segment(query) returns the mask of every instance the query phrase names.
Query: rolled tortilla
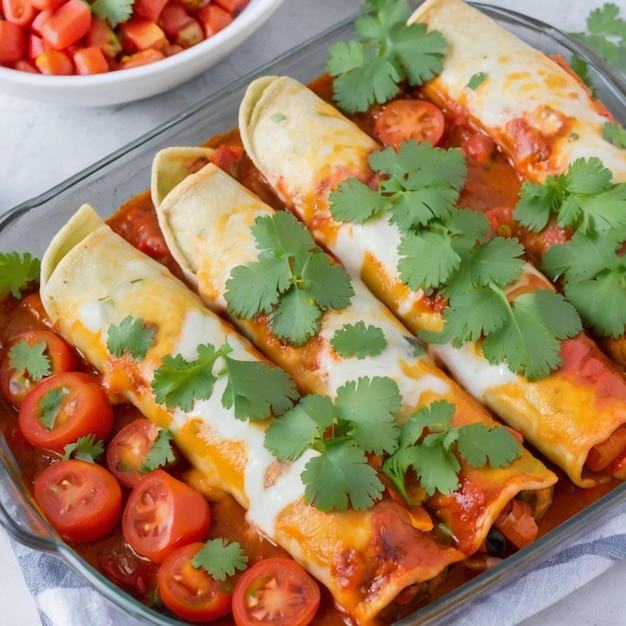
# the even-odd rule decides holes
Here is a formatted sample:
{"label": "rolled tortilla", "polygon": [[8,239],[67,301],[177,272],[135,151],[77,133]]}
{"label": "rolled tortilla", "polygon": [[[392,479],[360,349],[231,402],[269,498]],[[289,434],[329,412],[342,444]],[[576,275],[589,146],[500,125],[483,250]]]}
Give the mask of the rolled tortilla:
{"label": "rolled tortilla", "polygon": [[[462,558],[463,554],[431,532],[425,532],[414,527],[409,510],[386,496],[368,510],[325,513],[304,503],[304,487],[299,476],[310,452],[293,464],[281,463],[264,448],[263,439],[268,420],[254,421],[236,419],[233,409],[225,409],[220,400],[227,381],[219,376],[210,400],[195,401],[191,410],[169,409],[155,401],[150,384],[165,355],[196,359],[198,345],[209,343],[219,348],[227,341],[234,359],[268,363],[245,338],[203,305],[197,296],[163,267],[137,250],[106,226],[89,206],[84,205],[52,241],[42,261],[41,294],[46,311],[57,328],[101,373],[106,390],[137,406],[144,415],[172,431],[174,440],[190,461],[206,478],[206,482],[231,493],[247,511],[247,519],[265,535],[286,550],[329,589],[337,605],[358,624],[367,624],[401,592],[409,593],[442,573],[448,565]],[[129,315],[158,330],[145,358],[138,362],[127,355],[112,357],[107,348],[108,329]]]}
{"label": "rolled tortilla", "polygon": [[[349,380],[362,377],[389,376],[398,384],[403,400],[400,419],[408,417],[418,409],[436,401],[445,400],[457,406],[454,426],[478,422],[496,427],[496,422],[485,410],[437,367],[423,349],[416,352],[414,338],[383,304],[371,294],[359,280],[352,280],[355,293],[349,306],[341,310],[324,311],[319,332],[303,345],[298,347],[279,341],[272,333],[264,316],[258,316],[253,321],[229,317],[258,349],[289,373],[303,393],[315,393],[335,397],[338,389]],[[221,315],[228,315],[225,297],[226,283],[234,267],[254,261],[260,255],[250,228],[258,216],[274,214],[274,210],[212,163],[175,185],[161,203],[154,197],[161,229],[171,252],[206,304]],[[425,501],[425,506],[447,525],[459,548],[469,557],[482,546],[494,522],[512,499],[519,496],[533,504],[537,518],[543,513],[551,500],[551,488],[557,477],[523,447],[521,458],[504,468],[472,468],[461,459],[460,489],[448,495],[437,493]],[[333,349],[331,341],[336,331],[358,322],[381,329],[388,344],[381,353],[360,358],[342,356]],[[168,172],[167,157],[176,161],[185,148],[170,148],[156,156],[154,170]]]}
{"label": "rolled tortilla", "polygon": [[[368,154],[379,147],[354,124],[304,86],[287,77],[262,77],[250,85],[241,105],[239,121],[242,140],[247,153],[290,210],[306,224],[317,241],[333,253],[353,276],[359,277],[396,315],[414,333],[423,330],[439,330],[443,325],[442,315],[434,307],[436,301],[420,291],[413,291],[401,281],[397,268],[400,231],[386,216],[375,217],[361,224],[334,221],[329,208],[329,195],[341,181],[354,175],[367,182],[373,175],[367,163]],[[430,345],[429,349],[464,388],[517,430],[549,459],[563,469],[574,483],[588,488],[611,478],[605,470],[590,472],[585,466],[590,450],[608,440],[626,420],[626,379],[590,338],[582,334],[563,342],[561,353],[563,365],[544,379],[532,382],[512,372],[505,364],[491,365],[483,355],[478,343],[456,348],[450,345]],[[537,283],[551,289],[549,281],[527,264],[523,277],[511,289]]]}
{"label": "rolled tortilla", "polygon": [[[443,35],[448,44],[442,72],[424,86],[424,93],[435,102],[443,106],[450,104],[467,112],[471,120],[488,134],[513,162],[518,172],[526,179],[536,183],[543,182],[548,175],[565,173],[571,163],[578,158],[598,157],[614,174],[616,182],[626,180],[626,152],[603,138],[602,129],[610,116],[580,79],[542,52],[535,49],[496,23],[493,19],[461,0],[428,0],[417,8],[409,19],[409,23],[421,23]],[[476,88],[469,87],[472,76],[485,76]]]}

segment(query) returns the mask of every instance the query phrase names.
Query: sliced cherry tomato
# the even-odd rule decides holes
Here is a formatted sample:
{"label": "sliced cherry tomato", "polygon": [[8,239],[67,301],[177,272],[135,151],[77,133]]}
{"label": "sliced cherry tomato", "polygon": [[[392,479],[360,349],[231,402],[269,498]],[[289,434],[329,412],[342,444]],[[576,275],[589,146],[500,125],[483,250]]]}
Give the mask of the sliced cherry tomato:
{"label": "sliced cherry tomato", "polygon": [[18,25],[6,20],[0,20],[0,64],[9,64],[14,63],[21,59],[25,56],[27,48],[27,41],[26,32]]}
{"label": "sliced cherry tomato", "polygon": [[35,481],[34,490],[34,498],[48,521],[66,541],[79,542],[91,541],[102,537],[110,532],[118,523],[122,510],[122,498],[121,489],[115,477],[104,468],[96,464],[77,459],[55,462],[46,468]]}
{"label": "sliced cherry tomato", "polygon": [[211,516],[208,501],[190,486],[176,479],[163,470],[157,469],[145,476],[133,489],[129,497],[122,516],[122,529],[125,539],[136,552],[159,564],[170,554],[180,547],[193,542],[206,540],[211,524]]}
{"label": "sliced cherry tomato", "polygon": [[140,469],[159,434],[159,427],[151,421],[145,418],[138,418],[125,426],[113,437],[107,448],[107,464],[109,469],[124,486],[134,487],[147,473]]}
{"label": "sliced cherry tomato", "polygon": [[212,621],[229,613],[231,609],[232,599],[232,585],[227,581],[217,581],[202,568],[195,567],[192,563],[193,558],[206,545],[201,542],[194,542],[183,547],[170,554],[161,565],[158,572],[158,579],[159,595],[163,603],[183,619],[194,622]]}
{"label": "sliced cherry tomato", "polygon": [[236,626],[307,626],[312,623],[320,602],[320,589],[318,584],[301,566],[291,559],[278,557],[264,559],[252,566],[242,575],[235,588],[232,608]]}
{"label": "sliced cherry tomato", "polygon": [[91,22],[91,12],[90,5],[82,0],[68,0],[64,4],[59,7],[52,15],[41,27],[41,33],[45,41],[55,50],[62,50],[73,44],[86,35],[89,30]]}
{"label": "sliced cherry tomato", "polygon": [[420,142],[427,140],[433,145],[437,145],[442,138],[445,126],[445,121],[443,113],[437,106],[427,101],[415,99],[400,99],[388,103],[375,121],[374,132],[384,144],[397,149],[402,142],[414,139]]}
{"label": "sliced cherry tomato", "polygon": [[63,452],[65,446],[76,441],[81,437],[92,434],[96,439],[107,439],[113,423],[114,416],[112,407],[102,389],[94,378],[86,374],[75,372],[68,372],[53,375],[36,384],[26,397],[19,410],[18,423],[24,435],[33,445],[58,452]]}
{"label": "sliced cherry tomato", "polygon": [[[50,330],[30,330],[18,334],[12,338],[7,351],[0,364],[0,386],[5,397],[9,401],[16,407],[20,407],[29,391],[40,381],[51,374],[73,371],[77,369],[79,365],[78,359],[72,348],[61,338]],[[28,353],[33,349],[39,352],[40,356],[35,356],[35,363],[29,364]],[[36,368],[37,365],[44,365],[43,369]]]}

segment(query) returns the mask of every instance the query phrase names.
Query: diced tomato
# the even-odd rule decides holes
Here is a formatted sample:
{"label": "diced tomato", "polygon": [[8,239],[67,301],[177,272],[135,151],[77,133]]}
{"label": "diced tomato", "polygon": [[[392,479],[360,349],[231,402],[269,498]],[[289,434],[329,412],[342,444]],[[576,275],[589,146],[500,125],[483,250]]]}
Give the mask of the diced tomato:
{"label": "diced tomato", "polygon": [[221,6],[225,10],[232,14],[236,14],[242,11],[248,4],[250,0],[214,0],[217,5]]}
{"label": "diced tomato", "polygon": [[185,27],[192,19],[184,5],[177,0],[169,0],[161,12],[159,18],[158,23],[165,33],[168,38],[174,39],[179,31]]}
{"label": "diced tomato", "polygon": [[30,0],[30,2],[34,8],[40,11],[49,11],[50,14],[56,10],[67,1],[65,0]]}
{"label": "diced tomato", "polygon": [[198,20],[191,18],[189,22],[178,31],[173,40],[182,47],[187,48],[192,47],[204,39],[204,32],[202,26]]}
{"label": "diced tomato", "polygon": [[41,11],[36,15],[31,24],[30,29],[34,34],[41,36],[41,31],[44,23],[53,15],[53,11],[49,9],[46,9]]}
{"label": "diced tomato", "polygon": [[69,56],[60,50],[46,49],[35,58],[35,63],[38,69],[42,74],[51,75],[70,75],[74,73],[74,66]]}
{"label": "diced tomato", "polygon": [[319,584],[299,565],[289,558],[268,558],[258,562],[247,570],[237,583],[233,596],[233,616],[237,626],[307,626],[313,622],[321,599]]}
{"label": "diced tomato", "polygon": [[140,18],[133,18],[120,26],[120,33],[123,47],[125,51],[131,54],[139,51],[151,49],[157,50],[168,42],[164,32],[157,24],[148,20]]}
{"label": "diced tomato", "polygon": [[106,57],[110,59],[115,59],[122,51],[122,46],[118,36],[107,21],[95,16],[92,19],[89,30],[85,37],[85,44],[89,47],[95,46],[100,48]]}
{"label": "diced tomato", "polygon": [[39,73],[38,69],[34,63],[31,59],[20,59],[13,64],[13,68],[17,70],[22,71],[34,73]]}
{"label": "diced tomato", "polygon": [[55,462],[46,468],[37,479],[34,486],[34,497],[49,522],[66,541],[83,542],[95,540],[109,533],[118,523],[122,509],[122,498],[121,489],[116,479],[104,468],[96,464],[77,459]]}
{"label": "diced tomato", "polygon": [[60,50],[64,49],[70,46],[86,35],[89,30],[91,22],[91,10],[89,4],[81,0],[67,0],[67,2],[57,9],[49,19],[44,22],[41,28],[41,34],[44,39],[53,49]]}
{"label": "diced tomato", "polygon": [[203,25],[205,37],[208,38],[228,26],[233,20],[233,18],[231,14],[216,4],[210,4],[200,8],[197,13],[197,17]]}
{"label": "diced tomato", "polygon": [[159,569],[158,578],[159,596],[164,603],[168,607],[183,619],[194,622],[203,622],[212,621],[229,613],[231,609],[232,597],[232,584],[228,580],[220,582],[208,574],[206,570],[194,566],[192,561],[195,556],[206,544],[200,542],[194,542],[179,549],[167,557]]}
{"label": "diced tomato", "polygon": [[29,59],[34,60],[46,50],[50,49],[41,37],[33,33],[31,33],[28,38],[28,47],[27,54]]}
{"label": "diced tomato", "polygon": [[167,0],[135,0],[133,7],[135,15],[156,23],[158,21],[160,14],[167,2]]}
{"label": "diced tomato", "polygon": [[608,472],[617,479],[622,481],[626,481],[626,451],[621,456],[617,457],[607,468]]}
{"label": "diced tomato", "polygon": [[385,145],[397,149],[402,142],[413,139],[419,142],[428,141],[433,145],[437,145],[443,136],[445,125],[445,119],[442,111],[435,105],[428,101],[406,98],[393,101],[387,104],[375,121],[374,132]]}
{"label": "diced tomato", "polygon": [[494,153],[496,148],[495,143],[489,136],[481,133],[471,134],[461,147],[462,152],[479,163],[486,163]]}
{"label": "diced tomato", "polygon": [[124,58],[117,68],[120,69],[128,69],[152,63],[165,58],[165,54],[160,50],[150,49],[146,49],[135,53]]}
{"label": "diced tomato", "polygon": [[108,62],[100,47],[94,46],[80,48],[74,53],[73,57],[76,73],[81,75],[92,74],[98,74],[108,72],[109,68]]}
{"label": "diced tomato", "polygon": [[26,56],[27,46],[27,39],[25,31],[18,25],[5,20],[0,20],[0,63],[5,64],[11,64]]}
{"label": "diced tomato", "polygon": [[585,465],[592,471],[600,471],[606,468],[610,463],[623,454],[626,449],[626,425],[621,425],[604,441],[594,446],[589,452]]}
{"label": "diced tomato", "polygon": [[501,514],[495,521],[494,526],[509,541],[517,548],[521,549],[532,543],[536,538],[538,532],[538,528],[531,505],[524,501],[517,499],[513,499],[510,503],[509,509]]}
{"label": "diced tomato", "polygon": [[34,18],[36,13],[35,9],[29,0],[2,0],[1,3],[3,16],[8,21],[18,25],[24,27],[31,23]]}

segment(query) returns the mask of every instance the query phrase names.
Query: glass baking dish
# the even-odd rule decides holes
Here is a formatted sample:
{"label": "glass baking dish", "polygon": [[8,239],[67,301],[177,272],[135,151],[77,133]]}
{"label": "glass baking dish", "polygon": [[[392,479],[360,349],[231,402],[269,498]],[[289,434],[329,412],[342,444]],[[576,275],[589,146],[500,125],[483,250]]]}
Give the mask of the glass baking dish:
{"label": "glass baking dish", "polygon": [[[16,207],[0,218],[0,250],[6,252],[15,250],[41,256],[53,236],[82,203],[89,203],[106,219],[123,203],[149,187],[152,159],[158,150],[171,145],[197,145],[236,126],[239,103],[248,84],[260,75],[287,75],[307,83],[324,72],[327,49],[332,42],[353,37],[353,18],[349,18],[214,94],[204,99],[162,125],[45,193]],[[30,547],[57,555],[107,599],[126,614],[148,624],[173,625],[182,623],[147,608],[115,586],[67,546],[41,516],[21,478],[19,468],[6,442],[0,435],[0,523],[13,538]],[[626,500],[626,484],[620,486],[504,562],[398,622],[398,626],[446,623],[468,603],[496,590],[523,574],[607,519],[612,508]],[[621,123],[626,123],[626,85],[619,74],[586,48],[558,30],[525,16],[488,5],[474,5],[525,41],[549,54],[561,54],[568,60],[574,53],[588,63],[596,93]]]}

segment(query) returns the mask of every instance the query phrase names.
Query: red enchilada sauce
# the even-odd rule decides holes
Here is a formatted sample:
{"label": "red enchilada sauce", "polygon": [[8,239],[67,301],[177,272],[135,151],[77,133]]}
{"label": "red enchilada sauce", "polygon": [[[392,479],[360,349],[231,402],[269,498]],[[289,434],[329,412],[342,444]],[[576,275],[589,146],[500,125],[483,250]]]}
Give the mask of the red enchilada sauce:
{"label": "red enchilada sauce", "polygon": [[[488,138],[469,127],[462,114],[452,108],[443,110],[445,127],[439,146],[460,148],[467,157],[468,176],[458,205],[485,212],[496,233],[511,228],[511,215],[517,200],[521,182],[515,171]],[[126,543],[119,528],[97,542],[70,544],[73,549],[127,592],[148,605],[152,600],[158,566],[134,553]],[[203,490],[201,478],[180,458],[171,471],[206,495],[210,502],[212,515],[210,537],[226,537],[240,543],[250,558],[250,565],[259,559],[277,556],[287,556],[283,550],[263,539],[245,523],[244,512],[229,495]],[[112,228],[140,250],[164,264],[179,278],[182,273],[169,254],[160,231],[148,190],[126,203],[107,221]],[[217,148],[216,163],[275,208],[282,208],[280,202],[244,153],[237,130],[208,140],[207,145]],[[552,505],[538,522],[538,537],[543,535],[611,490],[618,482],[614,481],[595,488],[582,490],[572,485],[559,469],[552,468],[559,476]],[[17,424],[17,411],[5,400],[0,404],[2,432],[14,453],[22,472],[24,483],[30,490],[34,480],[57,456],[28,444]],[[47,327],[46,318],[36,292],[19,299],[9,297],[0,303],[0,359],[6,353],[10,337],[17,331]],[[450,567],[446,580],[438,580],[420,590],[422,599],[404,607],[396,606],[380,619],[380,624],[387,624],[452,590],[476,575],[476,571],[462,563]],[[322,601],[314,623],[326,626],[345,624],[345,616],[333,607],[329,593],[322,588]],[[124,426],[139,416],[137,410],[124,404],[114,406],[114,425],[109,439]],[[381,109],[375,108],[370,114],[354,116],[354,120],[375,138],[374,126]],[[311,85],[322,97],[330,100],[332,86],[328,77],[323,77]],[[231,616],[212,622],[219,625],[232,623]],[[85,362],[80,368],[95,375]],[[437,308],[442,303],[432,300],[431,307]],[[404,96],[420,97],[418,92]],[[130,490],[124,489],[124,499]]]}

